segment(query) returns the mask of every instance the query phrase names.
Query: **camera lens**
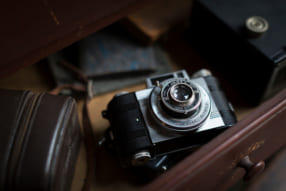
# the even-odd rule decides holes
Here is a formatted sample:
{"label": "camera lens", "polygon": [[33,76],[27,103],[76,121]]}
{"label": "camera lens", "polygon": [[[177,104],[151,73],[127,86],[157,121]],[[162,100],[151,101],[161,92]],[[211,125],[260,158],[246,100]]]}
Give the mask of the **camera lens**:
{"label": "camera lens", "polygon": [[190,102],[192,102],[193,95],[193,91],[191,87],[190,86],[186,84],[180,83],[181,84],[176,84],[171,87],[170,92],[170,96],[172,100],[179,104],[190,104]]}
{"label": "camera lens", "polygon": [[199,80],[193,80],[182,78],[172,78],[162,82],[161,86],[154,87],[150,95],[149,99],[149,105],[152,109],[152,113],[156,119],[158,119],[159,125],[165,127],[169,130],[179,132],[189,132],[194,131],[199,128],[201,124],[205,122],[210,112],[210,100],[208,95],[204,88],[200,86]]}
{"label": "camera lens", "polygon": [[176,85],[174,88],[173,93],[172,91],[172,96],[179,101],[183,101],[182,102],[187,100],[191,97],[192,93],[190,90],[192,90],[188,88],[184,85]]}

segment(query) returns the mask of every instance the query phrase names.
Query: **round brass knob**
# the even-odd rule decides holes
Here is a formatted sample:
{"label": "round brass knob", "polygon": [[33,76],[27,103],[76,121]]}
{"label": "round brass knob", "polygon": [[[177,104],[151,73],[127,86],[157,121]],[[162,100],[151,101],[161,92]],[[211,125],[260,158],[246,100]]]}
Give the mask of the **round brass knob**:
{"label": "round brass knob", "polygon": [[244,156],[246,157],[242,158],[238,165],[240,167],[244,168],[246,172],[246,174],[244,176],[244,180],[249,180],[261,173],[262,173],[265,167],[265,162],[263,161],[262,160],[256,163],[254,163],[250,160],[249,156]]}
{"label": "round brass knob", "polygon": [[259,37],[263,34],[269,29],[269,25],[266,19],[263,18],[258,16],[254,16],[250,17],[246,20],[245,25],[248,32],[248,35],[251,37]]}

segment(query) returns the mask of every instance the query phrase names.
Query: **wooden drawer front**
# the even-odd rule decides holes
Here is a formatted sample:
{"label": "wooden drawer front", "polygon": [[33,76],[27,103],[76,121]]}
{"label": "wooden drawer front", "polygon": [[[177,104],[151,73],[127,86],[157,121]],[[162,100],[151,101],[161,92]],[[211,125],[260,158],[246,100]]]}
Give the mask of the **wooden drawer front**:
{"label": "wooden drawer front", "polygon": [[172,169],[158,178],[158,179],[143,189],[150,190],[224,190],[237,181],[245,174],[245,170],[237,166],[243,157],[248,156],[255,163],[261,160],[265,160],[278,150],[284,145],[286,145],[286,128],[285,124],[286,120],[286,89],[270,100],[261,105],[259,108],[242,120],[238,122],[235,126],[229,129],[220,135],[191,155]]}

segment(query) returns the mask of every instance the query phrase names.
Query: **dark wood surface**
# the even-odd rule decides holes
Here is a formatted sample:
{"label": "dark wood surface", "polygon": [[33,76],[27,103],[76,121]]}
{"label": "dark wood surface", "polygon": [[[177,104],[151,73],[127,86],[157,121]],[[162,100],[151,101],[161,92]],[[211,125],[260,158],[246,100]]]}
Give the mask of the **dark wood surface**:
{"label": "dark wood surface", "polygon": [[0,21],[1,25],[0,46],[1,57],[0,68],[0,77],[7,76],[16,70],[20,68],[36,62],[57,51],[71,44],[116,21],[131,12],[144,5],[148,0],[120,0],[122,1],[106,0],[102,1],[98,0],[86,0],[80,1],[70,0],[72,1],[42,0],[20,1],[13,0],[3,2],[0,9]]}
{"label": "dark wood surface", "polygon": [[131,34],[135,36],[141,42],[145,44],[153,43],[157,40],[174,26],[178,27],[178,25],[183,25],[183,27],[189,24],[189,19],[191,10],[192,0],[157,0],[149,4],[143,8],[129,15],[121,22]]}
{"label": "dark wood surface", "polygon": [[238,167],[240,161],[244,156],[249,156],[252,161],[256,162],[267,159],[286,144],[285,134],[286,102],[286,89],[279,94],[256,109],[256,110],[240,121],[234,126],[226,131],[191,155],[172,169],[165,173],[152,183],[150,185],[146,186],[144,190],[184,190],[225,190],[240,179],[241,179],[245,172],[243,169]]}
{"label": "dark wood surface", "polygon": [[268,165],[268,168],[266,168],[264,173],[258,178],[257,177],[256,181],[251,182],[251,184],[247,189],[247,191],[268,191],[272,190],[279,191],[284,191],[286,187],[285,176],[286,178],[286,148],[284,148],[284,149],[277,153],[275,157],[271,160],[271,164]]}
{"label": "dark wood surface", "polygon": [[[23,1],[7,1],[1,8],[1,19],[2,27],[0,45],[2,59],[0,63],[0,76],[6,76],[17,69],[31,64],[108,25],[144,4],[147,0],[134,0],[114,1],[110,0],[100,1],[85,0],[81,1],[32,1],[27,2]],[[236,167],[239,160],[248,154],[254,162],[265,159],[286,144],[284,124],[286,116],[285,110],[286,104],[286,91],[279,96],[263,105],[242,120],[234,127],[225,132],[193,154],[181,163],[146,187],[145,190],[212,190],[225,189],[243,176],[244,170]],[[91,190],[134,190],[141,187],[130,183],[130,179],[111,157],[107,158],[97,154],[98,159],[96,169],[98,175]],[[47,91],[52,88],[51,78],[44,76],[34,67],[30,66],[0,81],[0,88],[25,89],[32,89],[36,91]],[[90,104],[90,113],[95,134],[101,134],[108,126],[108,122],[102,118],[100,114],[117,91],[94,98]],[[183,44],[179,44],[180,50],[173,44],[168,49],[174,56],[178,58],[177,63],[189,63],[180,67],[187,68],[191,71],[195,70],[193,63],[202,63],[195,55],[185,56],[188,49]],[[85,150],[82,146],[74,179],[72,190],[80,190],[83,183],[86,168],[85,159]],[[248,113],[249,109],[240,108],[240,119]],[[144,84],[126,89],[132,91],[144,88]],[[185,53],[180,49],[186,49]],[[192,56],[192,60],[187,59]],[[234,106],[238,110],[239,106]]]}
{"label": "dark wood surface", "polygon": [[[236,165],[241,157],[249,153],[251,158],[255,162],[262,159],[274,152],[285,143],[285,110],[283,113],[281,109],[286,107],[285,104],[286,92],[285,92],[253,112],[249,113],[253,108],[236,110],[240,121],[237,125],[228,131],[222,134],[193,154],[183,162],[151,184],[146,187],[148,190],[152,185],[155,189],[164,190],[196,188],[192,190],[207,189],[206,186],[216,186],[215,190],[227,188],[230,184],[224,184],[235,181],[243,176],[244,170],[236,168]],[[138,190],[142,185],[136,185],[132,182],[134,178],[128,176],[124,169],[120,168],[116,160],[102,149],[97,151],[96,172],[97,176],[91,190],[100,190],[104,191],[111,190]],[[45,71],[43,66],[39,63],[19,71],[7,78],[0,80],[0,88],[25,89],[30,89],[36,92],[48,91],[52,88],[51,79],[48,75],[44,75]],[[101,111],[105,109],[112,96],[121,90],[117,91],[95,97],[91,102],[89,106],[93,128],[96,135],[101,135],[108,126],[108,121],[101,117]],[[72,190],[80,190],[84,182],[86,166],[85,159],[85,150],[84,145],[82,145],[73,182]],[[145,88],[144,84],[124,89],[126,91],[132,91]],[[79,102],[79,111],[81,111],[82,102]],[[217,176],[220,173],[225,175],[223,177]],[[255,118],[259,119],[257,121],[253,120]],[[238,176],[233,176],[237,172]],[[196,179],[197,176],[202,179]],[[218,155],[214,154],[218,152]]]}

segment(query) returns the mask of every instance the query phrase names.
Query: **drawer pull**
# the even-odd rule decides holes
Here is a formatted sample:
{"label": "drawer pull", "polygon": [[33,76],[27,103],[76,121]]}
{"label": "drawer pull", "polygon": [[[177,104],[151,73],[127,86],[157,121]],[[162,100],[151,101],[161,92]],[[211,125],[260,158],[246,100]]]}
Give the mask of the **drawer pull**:
{"label": "drawer pull", "polygon": [[263,171],[265,167],[265,162],[263,161],[262,160],[256,163],[254,163],[250,160],[249,156],[244,156],[246,157],[242,158],[238,165],[240,167],[245,169],[246,173],[243,178],[245,179],[243,180],[250,180],[257,175],[263,172]]}

